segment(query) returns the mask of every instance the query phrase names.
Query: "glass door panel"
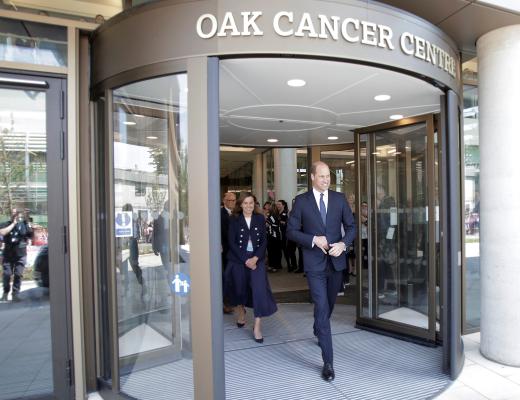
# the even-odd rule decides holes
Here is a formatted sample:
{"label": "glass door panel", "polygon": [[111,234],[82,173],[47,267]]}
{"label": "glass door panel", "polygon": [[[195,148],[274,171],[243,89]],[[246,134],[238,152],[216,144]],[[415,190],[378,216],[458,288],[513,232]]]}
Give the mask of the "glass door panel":
{"label": "glass door panel", "polygon": [[49,279],[48,262],[43,261],[48,253],[47,244],[48,232],[47,228],[46,123],[46,92],[0,88],[0,204],[2,215],[3,294],[0,305],[0,332],[10,345],[1,354],[0,382],[2,389],[1,399],[22,398],[28,394],[53,394],[51,327],[49,296]]}
{"label": "glass door panel", "polygon": [[113,94],[113,124],[114,128],[113,149],[115,248],[116,252],[117,328],[119,351],[120,385],[122,391],[139,397],[135,384],[146,384],[147,375],[141,372],[169,363],[180,364],[179,368],[172,367],[170,377],[190,393],[189,382],[183,381],[192,368],[191,360],[190,283],[187,169],[187,74],[180,74],[132,84],[115,90]]}
{"label": "glass door panel", "polygon": [[[436,295],[435,232],[439,209],[435,191],[433,118],[429,117],[408,125],[398,124],[376,130],[372,133],[358,135],[357,142],[358,163],[365,163],[364,168],[357,169],[360,182],[358,207],[366,207],[366,216],[358,216],[358,233],[361,238],[368,236],[366,243],[367,257],[358,262],[361,282],[359,316],[375,322],[378,327],[418,336],[431,340],[435,337]],[[363,252],[362,244],[357,250]],[[368,180],[367,184],[360,183]]]}
{"label": "glass door panel", "polygon": [[429,269],[428,250],[428,207],[427,184],[427,164],[426,160],[427,146],[426,127],[424,123],[392,131],[374,134],[375,150],[372,154],[375,161],[375,227],[376,231],[375,244],[377,262],[377,317],[411,325],[424,329],[428,329],[428,273]]}

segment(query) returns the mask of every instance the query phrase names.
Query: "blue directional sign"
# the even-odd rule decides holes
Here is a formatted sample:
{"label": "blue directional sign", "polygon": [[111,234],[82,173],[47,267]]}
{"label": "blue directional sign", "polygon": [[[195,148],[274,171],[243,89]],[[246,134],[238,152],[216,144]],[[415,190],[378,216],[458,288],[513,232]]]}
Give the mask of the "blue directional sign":
{"label": "blue directional sign", "polygon": [[115,216],[115,237],[129,237],[133,236],[132,211],[116,211]]}
{"label": "blue directional sign", "polygon": [[190,291],[191,285],[191,281],[189,276],[183,273],[176,273],[171,283],[171,288],[172,292],[179,296],[184,297],[188,295]]}

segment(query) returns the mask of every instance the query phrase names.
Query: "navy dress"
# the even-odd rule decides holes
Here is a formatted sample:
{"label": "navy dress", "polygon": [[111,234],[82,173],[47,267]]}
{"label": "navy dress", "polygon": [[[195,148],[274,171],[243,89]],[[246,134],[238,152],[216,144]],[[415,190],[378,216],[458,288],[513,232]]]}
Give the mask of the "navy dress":
{"label": "navy dress", "polygon": [[[252,214],[250,227],[248,227],[244,216],[240,215],[229,217],[227,266],[225,271],[226,279],[226,291],[232,306],[243,305],[254,308],[254,317],[268,317],[278,310],[272,294],[268,280],[265,265],[265,255],[267,242],[264,216],[257,214]],[[258,257],[256,270],[252,270],[245,265],[246,260],[254,256]],[[246,250],[250,239],[252,244],[252,251]]]}

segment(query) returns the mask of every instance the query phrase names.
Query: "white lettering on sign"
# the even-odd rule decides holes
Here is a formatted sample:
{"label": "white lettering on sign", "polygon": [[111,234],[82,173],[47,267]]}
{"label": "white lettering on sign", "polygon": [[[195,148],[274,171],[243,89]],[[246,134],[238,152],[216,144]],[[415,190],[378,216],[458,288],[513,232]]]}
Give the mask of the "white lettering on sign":
{"label": "white lettering on sign", "polygon": [[283,12],[279,12],[274,16],[273,21],[273,27],[275,31],[279,36],[286,37],[290,36],[294,34],[294,29],[284,30],[280,27],[280,22],[282,18],[287,19],[288,24],[292,24],[293,20],[293,14],[292,12],[288,12],[282,11]]}
{"label": "white lettering on sign", "polygon": [[[309,13],[304,12],[296,17],[292,11],[279,11],[273,16],[272,27],[277,35],[281,37],[296,37],[338,41],[342,39],[349,43],[358,43],[362,45],[394,50],[394,35],[391,27],[372,22],[348,17],[343,19],[338,16],[328,16],[320,14],[315,18]],[[233,13],[228,11],[223,14],[220,21],[213,14],[203,14],[198,18],[196,28],[198,36],[204,39],[245,36],[263,36],[264,32],[259,25],[259,21],[263,14],[261,11],[245,11],[240,13],[240,17],[235,17]],[[456,77],[456,60],[447,52],[436,45],[421,37],[405,31],[399,38],[400,50],[405,54],[431,64]]]}

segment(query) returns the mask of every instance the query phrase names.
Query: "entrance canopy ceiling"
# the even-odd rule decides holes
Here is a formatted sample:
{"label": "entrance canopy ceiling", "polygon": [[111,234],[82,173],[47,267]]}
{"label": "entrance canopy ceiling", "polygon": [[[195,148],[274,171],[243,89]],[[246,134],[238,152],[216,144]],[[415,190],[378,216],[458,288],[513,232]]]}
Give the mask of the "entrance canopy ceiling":
{"label": "entrance canopy ceiling", "polygon": [[[441,91],[428,83],[413,77],[388,70],[355,64],[318,60],[275,58],[226,59],[220,63],[220,140],[222,144],[249,146],[284,146],[293,147],[352,142],[354,129],[391,121],[391,116],[409,117],[429,113],[439,112]],[[289,86],[288,82],[295,79],[302,80],[306,84],[298,87]],[[386,101],[378,101],[374,98],[381,95],[390,96]]]}

